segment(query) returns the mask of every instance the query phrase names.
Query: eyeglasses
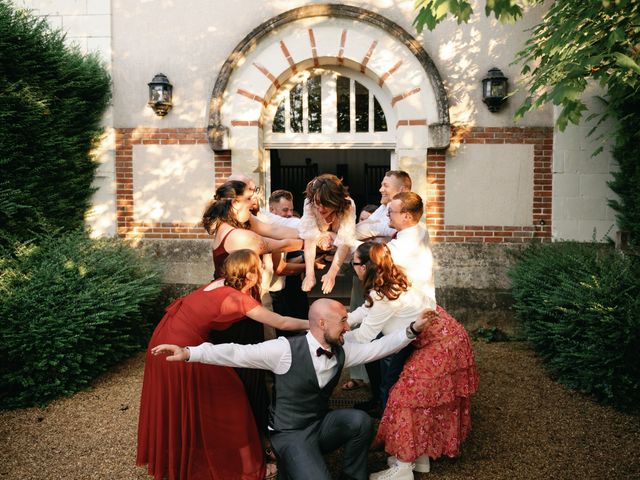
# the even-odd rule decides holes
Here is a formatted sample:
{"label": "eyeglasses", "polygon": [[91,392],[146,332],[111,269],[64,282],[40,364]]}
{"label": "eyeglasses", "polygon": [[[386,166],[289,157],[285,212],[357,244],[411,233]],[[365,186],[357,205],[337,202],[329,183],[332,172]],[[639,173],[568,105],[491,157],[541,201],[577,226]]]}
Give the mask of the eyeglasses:
{"label": "eyeglasses", "polygon": [[249,188],[248,190],[252,192],[252,197],[259,195],[261,191],[261,186],[256,186],[253,188]]}
{"label": "eyeglasses", "polygon": [[356,266],[365,265],[365,263],[361,262],[356,262],[352,260],[351,262],[350,262],[352,266]]}
{"label": "eyeglasses", "polygon": [[404,213],[404,211],[402,210],[394,211],[390,209],[389,209],[387,213],[387,216],[391,217],[391,214],[400,213]]}

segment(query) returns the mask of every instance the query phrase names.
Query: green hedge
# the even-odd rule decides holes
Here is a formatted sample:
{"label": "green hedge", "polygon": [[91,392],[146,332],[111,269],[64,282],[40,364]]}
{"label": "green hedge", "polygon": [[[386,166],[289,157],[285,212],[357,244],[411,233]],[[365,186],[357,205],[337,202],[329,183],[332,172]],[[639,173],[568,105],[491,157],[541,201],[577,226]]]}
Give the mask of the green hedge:
{"label": "green hedge", "polygon": [[527,249],[510,273],[512,279],[516,314],[523,328],[524,333],[559,382],[573,389],[596,396],[600,400],[628,410],[637,410],[640,403],[640,280],[639,258],[621,254],[609,246],[573,243],[556,243]]}
{"label": "green hedge", "polygon": [[85,387],[98,375],[145,346],[152,328],[150,316],[161,289],[160,274],[156,262],[145,256],[144,251],[132,248],[119,240],[91,240],[81,231],[68,234],[40,238],[37,243],[20,244],[13,252],[0,258],[0,359],[0,408],[11,408],[42,404],[62,395],[67,395]]}
{"label": "green hedge", "polygon": [[15,238],[24,242],[36,234],[59,228],[67,230],[81,227],[93,193],[92,183],[97,165],[90,154],[99,140],[102,130],[102,119],[110,100],[110,76],[97,55],[83,55],[78,48],[67,45],[63,32],[52,30],[46,20],[17,9],[8,0],[0,1],[0,244],[10,244]]}

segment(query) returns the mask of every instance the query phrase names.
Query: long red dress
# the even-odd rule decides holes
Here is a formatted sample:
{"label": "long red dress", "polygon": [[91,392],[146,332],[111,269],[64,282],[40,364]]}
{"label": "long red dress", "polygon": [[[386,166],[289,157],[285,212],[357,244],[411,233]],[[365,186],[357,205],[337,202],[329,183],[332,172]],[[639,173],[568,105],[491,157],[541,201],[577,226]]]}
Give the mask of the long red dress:
{"label": "long red dress", "polygon": [[399,379],[390,391],[388,401],[375,440],[385,442],[385,451],[403,461],[410,462],[424,454],[433,459],[445,455],[452,457],[458,456],[460,446],[471,430],[470,398],[477,390],[479,378],[467,332],[458,322],[438,305],[439,317],[428,326],[413,343],[416,349],[406,361]]}
{"label": "long red dress", "polygon": [[243,385],[233,368],[195,363],[167,362],[165,355],[153,356],[149,350],[158,344],[197,345],[208,340],[210,331],[226,329],[244,318],[245,313],[260,304],[254,298],[230,287],[222,286],[206,292],[203,287],[172,303],[151,338],[147,352],[141,400],[138,430],[137,465],[148,465],[148,472],[158,480],[263,480],[265,472],[261,443]]}

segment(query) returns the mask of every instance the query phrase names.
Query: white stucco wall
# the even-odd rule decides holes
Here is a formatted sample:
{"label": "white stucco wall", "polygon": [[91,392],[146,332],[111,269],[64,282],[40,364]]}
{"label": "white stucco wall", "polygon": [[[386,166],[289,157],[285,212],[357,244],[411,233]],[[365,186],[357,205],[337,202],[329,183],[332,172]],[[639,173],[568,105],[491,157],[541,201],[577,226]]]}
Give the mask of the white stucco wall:
{"label": "white stucco wall", "polygon": [[[608,134],[612,127],[610,123],[605,123],[589,138],[588,133],[595,123],[584,121],[578,126],[570,124],[564,132],[554,131],[552,219],[552,235],[555,240],[602,241],[606,235],[614,240],[617,229],[615,222],[615,212],[608,206],[607,199],[617,198],[607,185],[607,181],[612,179],[610,172],[618,168],[610,151],[612,145]],[[596,86],[592,86],[582,95],[590,110],[583,117],[602,111],[602,103],[596,97],[602,93]],[[604,147],[602,152],[595,157],[591,156],[600,145]]]}
{"label": "white stucco wall", "polygon": [[[32,9],[36,15],[46,16],[51,25],[66,30],[68,41],[76,43],[85,51],[98,51],[113,75],[113,106],[105,117],[106,136],[98,155],[100,163],[96,184],[100,188],[94,199],[94,215],[87,220],[97,234],[115,234],[114,128],[158,127],[163,128],[201,128],[207,125],[211,92],[223,62],[241,40],[252,30],[267,19],[291,9],[317,2],[298,0],[212,2],[208,0],[191,0],[187,2],[116,0],[16,0],[16,5]],[[512,90],[518,81],[520,67],[509,65],[527,37],[525,30],[538,22],[545,7],[535,7],[516,25],[505,25],[484,16],[484,1],[474,2],[475,13],[468,24],[458,25],[450,18],[431,32],[416,35],[412,25],[415,15],[413,0],[354,0],[349,4],[374,11],[397,23],[420,41],[435,63],[447,89],[452,124],[504,127],[514,125],[513,114],[524,97],[524,93],[517,93],[500,113],[491,114],[481,100],[481,81],[490,67],[498,67],[507,75]],[[607,150],[596,158],[591,158],[592,141],[584,139],[589,126],[572,127],[554,136],[553,235],[556,239],[591,240],[594,230],[598,239],[607,232],[615,218],[605,202],[612,194],[605,185],[613,164]],[[470,145],[447,157],[446,222],[455,224],[467,221],[483,224],[525,223],[520,208],[511,212],[504,211],[516,194],[528,193],[527,178],[519,176],[526,164],[525,153],[514,146],[515,161],[503,173],[514,180],[513,188],[503,185],[495,188],[496,197],[505,199],[498,211],[514,218],[498,222],[491,213],[496,201],[480,196],[479,202],[468,207],[464,198],[455,197],[454,184],[478,190],[477,167],[482,164],[490,170],[500,167],[500,154]],[[188,153],[176,155],[176,149],[164,145],[153,154],[142,148],[134,148],[134,163],[144,165],[184,158],[197,163],[197,189],[204,188],[203,169],[211,169],[211,150],[205,145],[190,147]],[[147,105],[147,83],[159,72],[165,73],[174,85],[174,109],[165,117],[157,117]],[[553,126],[553,110],[545,108],[527,115],[517,126]],[[189,221],[196,215],[185,210],[193,199],[185,195],[168,209],[173,220]],[[149,180],[144,172],[136,172],[134,191],[141,199],[148,194],[141,182]],[[176,202],[175,191],[158,190],[164,200]],[[140,220],[152,216],[136,205],[136,214]],[[404,157],[398,154],[400,168]]]}
{"label": "white stucco wall", "polygon": [[211,151],[208,145],[200,144],[196,145],[135,145],[133,149],[134,221],[155,223],[178,222],[198,223],[201,219],[204,206],[212,198],[213,184],[213,175],[211,171],[211,162],[201,162],[201,157],[209,155]]}
{"label": "white stucco wall", "polygon": [[[83,53],[97,53],[103,61],[107,69],[111,72],[112,48],[111,50],[112,30],[111,0],[14,0],[15,7],[29,9],[34,15],[44,17],[53,28],[64,30],[67,42],[78,46]],[[104,138],[94,155],[99,164],[93,186],[98,189],[93,198],[93,208],[88,212],[86,221],[94,236],[116,235],[115,164],[114,109],[109,106],[102,123],[105,130]]]}
{"label": "white stucco wall", "polygon": [[532,221],[533,187],[533,145],[482,145],[470,144],[461,146],[454,155],[448,157],[446,167],[445,214],[445,225],[495,225],[530,226]]}
{"label": "white stucco wall", "polygon": [[[296,7],[318,3],[298,0],[259,2],[255,0],[239,0],[231,2],[211,2],[207,0],[190,0],[187,6],[181,2],[134,2],[130,0],[112,0],[114,50],[115,124],[120,127],[201,127],[207,124],[208,103],[218,72],[229,54],[248,33],[268,19]],[[412,1],[371,0],[348,2],[355,6],[371,10],[397,23],[420,41],[435,63],[445,83],[450,98],[452,123],[470,123],[476,125],[513,126],[512,114],[525,96],[521,93],[516,95],[500,114],[490,114],[481,100],[481,81],[491,67],[498,66],[510,79],[512,89],[519,76],[519,67],[509,65],[526,39],[525,29],[535,24],[541,16],[541,8],[534,9],[520,22],[514,25],[503,25],[484,16],[484,2],[475,2],[476,13],[468,24],[459,25],[450,19],[437,27],[435,31],[416,36],[412,24],[415,14]],[[166,118],[157,117],[147,106],[147,84],[157,72],[165,73],[174,86],[174,109]],[[552,109],[545,108],[524,118],[520,125],[551,126]]]}

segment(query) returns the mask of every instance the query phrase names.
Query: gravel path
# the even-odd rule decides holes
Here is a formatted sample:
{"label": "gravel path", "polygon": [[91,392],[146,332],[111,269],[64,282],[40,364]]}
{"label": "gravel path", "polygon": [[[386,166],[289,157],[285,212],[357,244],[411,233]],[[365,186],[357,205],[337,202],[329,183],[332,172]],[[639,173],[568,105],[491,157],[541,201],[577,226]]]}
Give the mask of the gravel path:
{"label": "gravel path", "polygon": [[[487,344],[475,341],[474,348],[480,371],[481,387],[473,402],[473,430],[459,459],[441,459],[432,463],[432,472],[415,477],[425,479],[640,479],[640,417],[625,415],[607,407],[599,406],[583,396],[568,391],[553,382],[545,375],[533,353],[524,344],[517,342]],[[34,408],[0,412],[0,437],[4,446],[0,449],[0,478],[10,480],[79,479],[149,479],[144,470],[135,466],[135,449],[138,408],[144,356],[140,353],[98,380],[93,389],[54,402],[44,409]],[[369,458],[372,472],[384,468],[384,453],[374,451]],[[337,397],[346,399],[364,396],[363,389],[352,392],[336,392]],[[337,457],[332,457],[331,464],[338,464]]]}

